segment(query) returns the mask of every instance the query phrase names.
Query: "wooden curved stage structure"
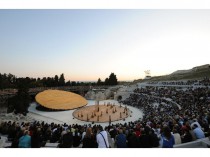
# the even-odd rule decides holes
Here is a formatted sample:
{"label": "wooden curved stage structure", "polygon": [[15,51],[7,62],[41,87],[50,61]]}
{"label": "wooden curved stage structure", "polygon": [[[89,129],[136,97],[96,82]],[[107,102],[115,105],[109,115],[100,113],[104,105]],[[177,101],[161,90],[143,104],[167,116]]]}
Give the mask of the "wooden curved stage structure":
{"label": "wooden curved stage structure", "polygon": [[36,102],[42,106],[49,109],[58,110],[69,110],[85,106],[88,103],[86,99],[79,95],[74,93],[65,91],[57,90],[45,90],[45,91],[38,93],[35,98]]}
{"label": "wooden curved stage structure", "polygon": [[131,111],[126,107],[124,107],[116,105],[112,105],[108,104],[110,105],[95,105],[83,107],[74,111],[73,113],[73,117],[74,117],[77,119],[88,122],[100,122],[98,123],[106,122],[110,122],[110,123],[114,121],[122,120],[128,117],[129,116],[131,116]]}

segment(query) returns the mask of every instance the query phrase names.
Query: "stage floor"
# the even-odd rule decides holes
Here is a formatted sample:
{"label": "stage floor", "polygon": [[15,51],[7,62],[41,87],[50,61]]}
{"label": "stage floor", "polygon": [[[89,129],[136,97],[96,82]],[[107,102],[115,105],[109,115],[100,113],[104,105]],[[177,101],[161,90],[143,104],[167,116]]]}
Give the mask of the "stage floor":
{"label": "stage floor", "polygon": [[[91,122],[87,122],[79,120],[73,117],[73,112],[77,109],[65,111],[50,112],[40,111],[36,110],[36,106],[37,106],[36,102],[32,102],[34,103],[31,103],[29,108],[28,111],[29,111],[28,116],[40,121],[44,121],[48,123],[52,123],[51,122],[63,124],[63,123],[72,124],[82,124],[80,125],[87,124],[92,124]],[[128,108],[131,112],[132,110],[132,117],[128,116],[130,117],[125,118],[125,121],[123,120],[116,121],[112,122],[112,124],[123,123],[138,120],[140,117],[141,119],[143,115],[142,111],[136,108],[128,106]],[[100,105],[104,105],[104,101],[107,105],[108,102],[116,105],[120,105],[117,101],[113,100],[106,100],[98,102]],[[95,105],[95,100],[88,100],[88,102],[87,106]],[[95,124],[101,124],[102,126],[106,126],[110,123],[109,122],[101,123],[96,123],[95,121]],[[122,107],[125,107],[125,105],[122,105]]]}
{"label": "stage floor", "polygon": [[79,107],[83,107],[83,106],[87,105],[87,100],[83,97],[75,93],[59,90],[45,90],[45,91],[38,93],[35,98],[37,103],[38,103],[42,106],[50,109],[59,110],[68,110],[75,109]]}

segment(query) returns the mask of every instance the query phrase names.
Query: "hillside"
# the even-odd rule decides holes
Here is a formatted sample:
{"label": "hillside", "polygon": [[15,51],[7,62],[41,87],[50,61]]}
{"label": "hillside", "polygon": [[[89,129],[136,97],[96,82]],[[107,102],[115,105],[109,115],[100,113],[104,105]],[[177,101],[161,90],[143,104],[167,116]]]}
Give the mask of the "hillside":
{"label": "hillside", "polygon": [[205,65],[198,66],[191,68],[193,69],[183,70],[178,70],[168,75],[158,76],[151,77],[151,79],[147,80],[135,80],[134,83],[150,81],[171,81],[184,80],[201,79],[205,77],[210,77],[210,66],[209,64],[205,64]]}

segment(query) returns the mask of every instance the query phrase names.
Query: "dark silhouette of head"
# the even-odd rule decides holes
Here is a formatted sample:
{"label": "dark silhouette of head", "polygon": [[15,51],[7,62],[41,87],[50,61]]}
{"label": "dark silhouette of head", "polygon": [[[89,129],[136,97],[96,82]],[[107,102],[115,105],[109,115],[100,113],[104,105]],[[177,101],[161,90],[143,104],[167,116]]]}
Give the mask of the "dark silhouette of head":
{"label": "dark silhouette of head", "polygon": [[99,131],[103,131],[103,127],[100,125],[99,124],[98,129]]}
{"label": "dark silhouette of head", "polygon": [[195,123],[193,126],[194,129],[198,127],[197,123],[196,125]]}
{"label": "dark silhouette of head", "polygon": [[171,136],[171,131],[169,127],[167,126],[165,127],[164,128],[163,133],[165,137],[169,140]]}

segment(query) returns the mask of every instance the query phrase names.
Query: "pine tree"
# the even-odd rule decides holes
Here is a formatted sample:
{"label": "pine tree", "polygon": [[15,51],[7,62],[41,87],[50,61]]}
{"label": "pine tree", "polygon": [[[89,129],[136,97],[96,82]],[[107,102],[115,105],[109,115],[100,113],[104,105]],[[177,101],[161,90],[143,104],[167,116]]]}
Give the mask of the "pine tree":
{"label": "pine tree", "polygon": [[97,82],[97,85],[102,85],[102,82],[100,78],[99,78]]}
{"label": "pine tree", "polygon": [[64,86],[65,84],[65,80],[63,72],[60,76],[59,81],[59,86]]}
{"label": "pine tree", "polygon": [[55,83],[55,86],[58,86],[59,84],[59,80],[58,75],[55,75],[54,79]]}
{"label": "pine tree", "polygon": [[109,85],[109,79],[107,77],[105,80],[105,85]]}
{"label": "pine tree", "polygon": [[113,73],[111,73],[109,77],[108,84],[111,85],[117,85],[118,84],[116,75]]}

